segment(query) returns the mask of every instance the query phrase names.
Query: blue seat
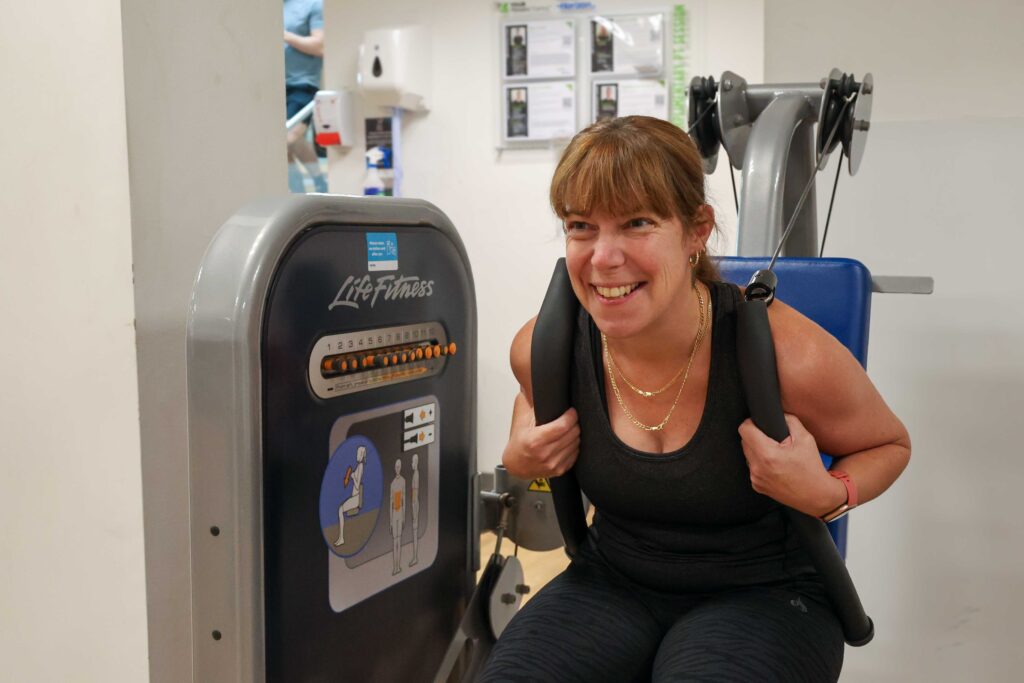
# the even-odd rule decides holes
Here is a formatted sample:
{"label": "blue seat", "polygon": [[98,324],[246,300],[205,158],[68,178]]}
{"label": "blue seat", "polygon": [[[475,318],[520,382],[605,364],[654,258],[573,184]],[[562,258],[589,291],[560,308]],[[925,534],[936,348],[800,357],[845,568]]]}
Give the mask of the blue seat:
{"label": "blue seat", "polygon": [[[846,346],[862,365],[866,368],[872,288],[870,271],[857,260],[837,258],[782,258],[777,261],[773,270],[778,276],[777,297],[813,320]],[[724,257],[717,260],[724,280],[745,286],[755,271],[767,268],[770,258]],[[829,524],[829,529],[841,555],[845,558],[848,526],[848,517]],[[826,466],[830,465],[831,459],[827,454],[821,454]]]}

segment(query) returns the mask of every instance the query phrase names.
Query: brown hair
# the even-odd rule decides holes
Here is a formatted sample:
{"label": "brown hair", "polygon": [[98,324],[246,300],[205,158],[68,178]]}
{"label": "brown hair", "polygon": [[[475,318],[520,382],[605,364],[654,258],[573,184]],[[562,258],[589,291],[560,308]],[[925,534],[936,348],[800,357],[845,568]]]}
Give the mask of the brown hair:
{"label": "brown hair", "polygon": [[[662,218],[679,218],[687,231],[698,217],[698,212],[705,203],[705,181],[701,156],[691,138],[678,127],[664,120],[642,116],[629,116],[596,123],[576,134],[562,155],[551,182],[550,199],[554,212],[563,220],[571,213],[587,216],[596,210],[618,215],[652,211]],[[712,259],[701,258],[696,268],[696,277],[705,282],[721,279]]]}

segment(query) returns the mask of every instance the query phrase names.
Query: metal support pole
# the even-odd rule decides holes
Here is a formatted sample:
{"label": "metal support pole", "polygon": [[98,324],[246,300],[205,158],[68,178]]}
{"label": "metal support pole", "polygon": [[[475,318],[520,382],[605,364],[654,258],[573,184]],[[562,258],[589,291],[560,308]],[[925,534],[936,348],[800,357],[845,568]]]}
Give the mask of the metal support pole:
{"label": "metal support pole", "polygon": [[781,229],[785,229],[797,207],[801,195],[808,183],[811,183],[809,191],[791,232],[783,247],[782,256],[815,257],[818,253],[816,189],[812,181],[817,172],[815,161],[816,154],[815,147],[814,120],[805,119],[798,125],[792,139],[783,190],[784,196]]}
{"label": "metal support pole", "polygon": [[[738,224],[738,256],[763,256],[773,254],[787,222],[786,207],[791,211],[804,187],[815,171],[813,126],[817,112],[802,95],[782,95],[773,100],[757,118],[757,125],[752,127],[743,162],[743,181]],[[793,232],[801,235],[789,242],[800,246],[787,248],[788,255],[812,255],[816,246],[816,204],[812,193],[806,202]],[[804,253],[808,243],[810,252]]]}

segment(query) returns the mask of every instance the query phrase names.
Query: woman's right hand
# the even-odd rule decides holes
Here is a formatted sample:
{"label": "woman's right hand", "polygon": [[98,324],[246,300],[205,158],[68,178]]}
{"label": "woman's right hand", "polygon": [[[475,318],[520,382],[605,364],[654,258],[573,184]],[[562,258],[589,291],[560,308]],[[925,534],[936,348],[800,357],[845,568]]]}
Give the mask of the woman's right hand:
{"label": "woman's right hand", "polygon": [[580,440],[580,432],[577,413],[574,408],[570,408],[554,421],[538,426],[536,422],[533,407],[525,394],[521,390],[516,397],[509,440],[502,457],[502,462],[510,474],[521,479],[529,479],[561,476],[573,466],[578,455]]}

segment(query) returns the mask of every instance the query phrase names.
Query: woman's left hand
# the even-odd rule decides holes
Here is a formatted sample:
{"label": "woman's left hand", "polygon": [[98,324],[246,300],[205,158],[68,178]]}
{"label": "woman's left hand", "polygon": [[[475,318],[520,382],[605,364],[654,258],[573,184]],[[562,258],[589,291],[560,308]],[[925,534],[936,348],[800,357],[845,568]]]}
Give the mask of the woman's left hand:
{"label": "woman's left hand", "polygon": [[770,497],[780,503],[816,517],[826,514],[842,504],[846,497],[845,485],[829,475],[822,462],[815,439],[796,416],[786,413],[785,418],[791,435],[781,442],[777,442],[763,433],[749,418],[738,427],[742,446],[749,468],[752,487],[757,492]]}

